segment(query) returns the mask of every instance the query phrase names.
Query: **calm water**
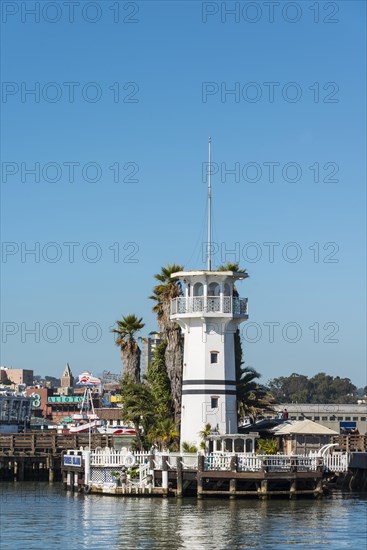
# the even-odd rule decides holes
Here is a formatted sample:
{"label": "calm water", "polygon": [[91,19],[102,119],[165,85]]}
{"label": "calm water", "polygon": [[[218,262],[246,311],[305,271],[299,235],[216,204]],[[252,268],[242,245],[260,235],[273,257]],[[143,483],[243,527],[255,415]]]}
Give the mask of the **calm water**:
{"label": "calm water", "polygon": [[181,548],[200,549],[258,549],[347,548],[358,549],[366,548],[367,514],[367,495],[344,495],[337,493],[331,499],[294,501],[284,500],[259,501],[255,500],[207,500],[185,499],[180,502],[173,499],[130,498],[72,494],[64,492],[60,484],[51,485],[40,483],[4,484],[0,485],[1,521],[0,549],[52,549],[56,548],[81,549],[177,549]]}

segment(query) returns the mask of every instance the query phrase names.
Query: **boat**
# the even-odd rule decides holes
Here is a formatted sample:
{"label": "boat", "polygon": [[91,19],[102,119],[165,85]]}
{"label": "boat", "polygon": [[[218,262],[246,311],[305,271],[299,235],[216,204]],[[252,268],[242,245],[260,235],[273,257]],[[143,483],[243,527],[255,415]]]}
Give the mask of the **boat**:
{"label": "boat", "polygon": [[134,436],[136,435],[136,431],[132,428],[127,426],[122,425],[119,425],[115,426],[106,426],[98,427],[97,430],[100,433],[104,434],[123,435],[129,435]]}
{"label": "boat", "polygon": [[78,424],[72,425],[69,428],[69,432],[72,433],[89,432],[90,430],[94,432],[99,425],[100,425],[100,421],[98,420],[91,420],[93,421],[82,424]]}
{"label": "boat", "polygon": [[80,409],[80,412],[73,414],[72,419],[77,422],[70,424],[68,428],[70,433],[78,433],[82,432],[91,431],[95,432],[100,425],[101,427],[101,422],[98,416],[95,412],[94,407],[91,390],[90,387],[86,387],[84,391],[83,398]]}

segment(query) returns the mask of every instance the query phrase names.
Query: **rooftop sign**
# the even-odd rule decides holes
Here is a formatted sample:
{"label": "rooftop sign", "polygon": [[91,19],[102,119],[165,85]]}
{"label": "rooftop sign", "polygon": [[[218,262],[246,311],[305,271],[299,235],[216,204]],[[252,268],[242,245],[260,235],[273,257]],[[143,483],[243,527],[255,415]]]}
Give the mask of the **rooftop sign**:
{"label": "rooftop sign", "polygon": [[83,396],[52,396],[48,397],[47,402],[48,404],[57,403],[78,403],[82,402],[83,398]]}

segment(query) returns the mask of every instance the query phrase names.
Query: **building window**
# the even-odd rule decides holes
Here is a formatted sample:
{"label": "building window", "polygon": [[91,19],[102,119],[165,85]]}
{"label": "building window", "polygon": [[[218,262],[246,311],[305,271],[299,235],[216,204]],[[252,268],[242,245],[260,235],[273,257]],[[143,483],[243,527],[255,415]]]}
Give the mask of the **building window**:
{"label": "building window", "polygon": [[340,416],[338,417],[337,418],[338,421],[343,421],[343,416]]}
{"label": "building window", "polygon": [[358,417],[353,417],[353,421],[358,421]]}
{"label": "building window", "polygon": [[218,402],[219,398],[217,397],[211,397],[211,408],[214,409],[218,408]]}
{"label": "building window", "polygon": [[322,421],[327,421],[328,419],[328,417],[326,416],[322,416]]}
{"label": "building window", "polygon": [[331,415],[329,420],[331,421],[335,421],[336,419],[335,415],[332,416]]}
{"label": "building window", "polygon": [[320,420],[320,417],[319,416],[315,416],[314,419],[314,421]]}
{"label": "building window", "polygon": [[217,351],[214,351],[210,352],[210,362],[211,364],[215,364],[218,363],[218,353]]}
{"label": "building window", "polygon": [[366,421],[366,416],[365,418],[364,416],[359,419],[362,421]]}
{"label": "building window", "polygon": [[291,416],[290,419],[291,420],[296,420],[296,417],[295,416]]}
{"label": "building window", "polygon": [[346,416],[345,419],[346,421],[350,421],[351,419],[351,417],[350,416]]}

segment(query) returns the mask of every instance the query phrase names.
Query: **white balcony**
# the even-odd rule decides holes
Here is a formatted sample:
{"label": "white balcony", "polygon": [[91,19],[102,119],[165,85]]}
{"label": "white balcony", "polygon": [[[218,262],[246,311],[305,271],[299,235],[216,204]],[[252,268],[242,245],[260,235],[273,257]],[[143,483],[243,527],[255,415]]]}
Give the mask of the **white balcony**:
{"label": "white balcony", "polygon": [[228,297],[230,296],[213,297],[207,296],[209,297],[180,297],[176,298],[171,301],[171,316],[175,316],[179,317],[183,315],[190,316],[194,315],[195,316],[208,315],[213,317],[218,316],[218,314],[226,316],[234,316],[244,318],[248,318],[248,298]]}

